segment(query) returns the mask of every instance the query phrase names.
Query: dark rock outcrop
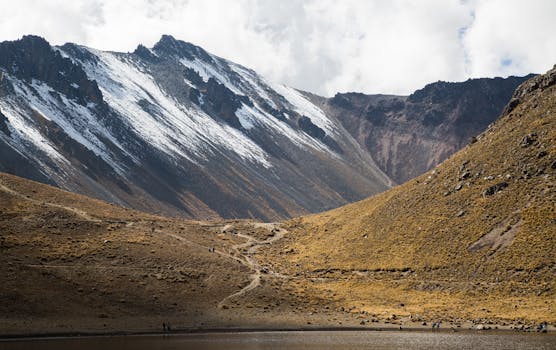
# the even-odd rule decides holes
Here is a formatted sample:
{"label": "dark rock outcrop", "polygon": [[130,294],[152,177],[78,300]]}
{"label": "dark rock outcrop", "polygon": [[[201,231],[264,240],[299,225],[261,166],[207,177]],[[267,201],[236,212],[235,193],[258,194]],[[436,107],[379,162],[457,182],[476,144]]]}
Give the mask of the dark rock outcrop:
{"label": "dark rock outcrop", "polygon": [[68,58],[63,57],[60,53],[52,48],[47,41],[40,37],[34,36],[24,36],[21,40],[15,41],[8,41],[0,43],[0,67],[4,68],[6,72],[28,82],[36,79],[46,83],[58,92],[78,101],[78,103],[85,105],[89,102],[96,103],[102,103],[102,94],[99,89],[96,82],[89,80],[85,72]]}
{"label": "dark rock outcrop", "polygon": [[509,186],[510,185],[506,182],[501,182],[487,188],[483,193],[486,196],[490,196],[495,194],[500,191]]}
{"label": "dark rock outcrop", "polygon": [[9,136],[11,135],[11,133],[8,127],[8,124],[9,122],[5,115],[0,111],[0,131],[1,131]]}
{"label": "dark rock outcrop", "polygon": [[181,58],[185,58],[189,60],[193,60],[197,58],[205,62],[210,63],[214,62],[211,56],[202,48],[187,42],[176,40],[173,36],[169,35],[162,35],[161,39],[154,45],[153,50],[158,53],[168,56],[175,56]]}
{"label": "dark rock outcrop", "polygon": [[301,129],[302,130],[311,136],[320,140],[322,140],[326,135],[325,131],[314,124],[308,117],[304,116],[302,116],[302,117],[298,119],[298,125]]}
{"label": "dark rock outcrop", "polygon": [[236,128],[240,129],[242,126],[238,118],[235,113],[242,105],[244,103],[248,105],[250,104],[248,96],[239,96],[235,94],[225,86],[219,83],[214,78],[209,78],[206,84],[204,84],[204,89],[203,93],[206,98],[203,99],[204,103],[202,106],[209,114],[214,114],[218,116],[227,123]]}

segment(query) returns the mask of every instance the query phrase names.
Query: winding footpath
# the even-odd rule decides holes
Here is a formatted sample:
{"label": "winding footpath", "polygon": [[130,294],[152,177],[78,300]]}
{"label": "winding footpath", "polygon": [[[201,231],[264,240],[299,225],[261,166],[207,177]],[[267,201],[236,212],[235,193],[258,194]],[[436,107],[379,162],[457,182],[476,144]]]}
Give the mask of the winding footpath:
{"label": "winding footpath", "polygon": [[[263,246],[267,246],[281,239],[287,231],[279,226],[277,223],[253,223],[253,228],[264,228],[275,234],[264,240],[258,240],[251,236],[241,233],[234,233],[235,236],[245,239],[246,241],[242,243],[234,245],[231,248],[235,254],[215,248],[213,252],[219,255],[236,261],[249,268],[252,272],[249,277],[250,283],[236,292],[222,299],[216,306],[221,309],[225,307],[226,303],[233,299],[240,297],[252,290],[260,286],[263,274],[271,277],[280,278],[288,278],[290,277],[269,270],[268,268],[260,266],[253,256],[258,249]],[[202,245],[187,239],[180,235],[160,230],[154,231],[171,237],[179,241],[184,244],[204,250],[209,250],[210,247]],[[233,224],[227,224],[219,228],[222,233],[233,228]]]}
{"label": "winding footpath", "polygon": [[[278,227],[278,224],[270,223],[265,224],[254,224],[255,228],[264,227],[275,234],[264,241],[260,241],[251,236],[239,233],[235,235],[248,240],[244,243],[238,244],[231,247],[242,257],[241,261],[246,267],[250,268],[253,272],[250,276],[251,281],[249,284],[238,291],[222,299],[218,304],[218,308],[224,308],[227,302],[232,299],[240,297],[252,290],[260,286],[263,273],[269,275],[282,278],[286,278],[286,277],[272,271],[265,270],[264,273],[263,269],[252,257],[256,251],[262,246],[271,244],[281,239],[286,232],[284,229]],[[224,231],[232,227],[231,225],[227,225],[221,230]]]}
{"label": "winding footpath", "polygon": [[[263,274],[276,278],[291,278],[270,270],[266,267],[261,267],[253,256],[260,247],[269,245],[283,238],[287,231],[280,227],[278,223],[252,223],[254,229],[263,228],[275,234],[264,240],[258,240],[251,236],[241,233],[236,233],[235,236],[245,239],[247,241],[230,247],[235,254],[217,249],[213,249],[213,252],[222,256],[236,261],[249,268],[252,272],[249,277],[250,283],[236,292],[227,296],[218,303],[218,308],[224,308],[227,302],[233,299],[241,297],[250,291],[260,286]],[[34,199],[6,186],[0,181],[0,190],[21,198],[34,204],[47,206],[64,210],[71,212],[84,220],[94,222],[102,222],[104,221],[93,217],[86,212],[76,208]],[[187,239],[180,235],[160,230],[155,231],[171,237],[179,241],[184,244],[205,250],[210,250],[210,247],[202,245]],[[28,265],[33,267],[70,268],[79,266],[55,265],[44,265]],[[219,229],[223,233],[233,228],[233,224],[226,224]]]}

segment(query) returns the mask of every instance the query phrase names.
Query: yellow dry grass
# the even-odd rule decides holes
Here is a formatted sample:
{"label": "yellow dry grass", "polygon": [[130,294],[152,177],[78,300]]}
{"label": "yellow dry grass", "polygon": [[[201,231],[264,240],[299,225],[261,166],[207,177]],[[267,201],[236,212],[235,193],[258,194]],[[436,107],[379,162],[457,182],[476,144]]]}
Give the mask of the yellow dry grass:
{"label": "yellow dry grass", "polygon": [[[473,319],[486,318],[493,320],[512,319],[556,321],[556,85],[527,93],[516,108],[502,117],[478,138],[477,142],[469,145],[433,170],[407,183],[374,197],[327,212],[291,220],[286,224],[290,233],[273,252],[268,252],[265,259],[277,261],[281,255],[280,268],[292,274],[324,277],[321,287],[334,291],[335,299],[347,307],[365,308],[375,313],[402,313],[428,315],[433,317]],[[382,274],[379,283],[373,278],[344,281],[340,279],[352,273]],[[493,194],[485,196],[485,189],[502,182],[508,186]],[[401,303],[407,305],[402,311],[394,307]],[[545,76],[555,78],[555,70]],[[317,287],[312,296],[321,295]]]}

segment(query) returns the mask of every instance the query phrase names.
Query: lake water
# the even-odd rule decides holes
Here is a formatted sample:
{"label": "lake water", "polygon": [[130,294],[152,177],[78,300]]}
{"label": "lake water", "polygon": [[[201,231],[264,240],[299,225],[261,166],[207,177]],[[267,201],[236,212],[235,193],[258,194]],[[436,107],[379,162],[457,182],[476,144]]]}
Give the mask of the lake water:
{"label": "lake water", "polygon": [[259,349],[272,350],[356,350],[365,349],[388,350],[401,349],[416,350],[427,349],[473,350],[482,349],[495,350],[499,349],[540,350],[556,350],[556,334],[481,333],[469,332],[445,333],[389,331],[324,331],[288,332],[255,332],[195,334],[156,336],[152,335],[141,336],[94,337],[72,338],[31,339],[12,341],[0,341],[1,350],[104,350],[150,350],[154,349],[167,350],[251,350]]}

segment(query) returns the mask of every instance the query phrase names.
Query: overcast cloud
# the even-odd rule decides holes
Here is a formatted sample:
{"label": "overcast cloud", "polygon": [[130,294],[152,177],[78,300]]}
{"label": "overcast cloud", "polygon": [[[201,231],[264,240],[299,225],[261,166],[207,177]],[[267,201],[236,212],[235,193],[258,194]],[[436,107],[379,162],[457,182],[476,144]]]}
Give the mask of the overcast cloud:
{"label": "overcast cloud", "polygon": [[460,81],[472,77],[522,75],[532,72],[541,73],[556,64],[556,0],[414,0],[368,0],[71,0],[0,0],[0,40],[14,40],[25,34],[41,35],[54,44],[73,42],[104,50],[131,51],[140,43],[150,47],[165,33],[195,43],[215,54],[250,67],[269,78],[302,89],[329,96],[338,91],[407,94],[435,80]]}

